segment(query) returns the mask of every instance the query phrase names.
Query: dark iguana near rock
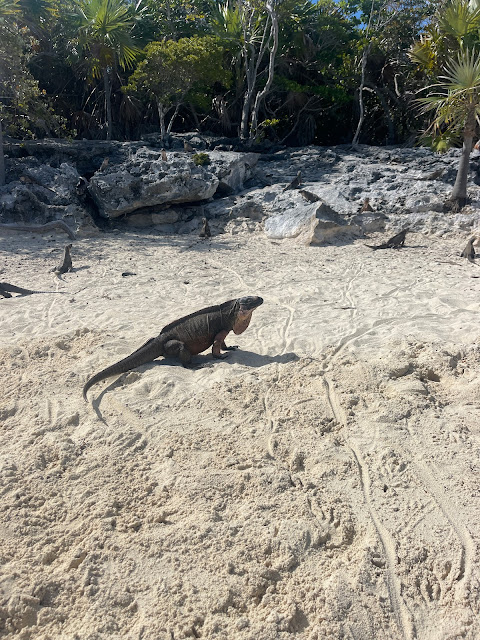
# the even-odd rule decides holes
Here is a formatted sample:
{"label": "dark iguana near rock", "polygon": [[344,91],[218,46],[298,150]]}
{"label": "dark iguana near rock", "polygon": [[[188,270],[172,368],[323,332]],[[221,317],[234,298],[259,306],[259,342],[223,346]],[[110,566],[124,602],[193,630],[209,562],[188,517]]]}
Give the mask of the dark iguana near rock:
{"label": "dark iguana near rock", "polygon": [[205,218],[202,218],[202,228],[199,234],[200,239],[201,238],[210,238],[211,236],[211,232],[209,224],[207,218],[203,217]]}
{"label": "dark iguana near rock", "polygon": [[303,189],[302,188],[299,192],[304,198],[310,202],[317,202],[321,200],[321,198],[315,194],[307,190]]}
{"label": "dark iguana near rock", "polygon": [[398,249],[404,246],[406,234],[410,231],[408,227],[388,240],[387,242],[377,246],[365,245],[375,250],[380,249],[384,249],[393,248]]}
{"label": "dark iguana near rock", "polygon": [[63,262],[53,269],[51,270],[58,275],[63,274],[69,271],[73,271],[73,266],[70,251],[73,245],[71,244],[65,245]]}
{"label": "dark iguana near rock", "polygon": [[302,175],[300,170],[299,170],[296,177],[283,189],[283,193],[284,192],[291,189],[298,189],[302,182]]}
{"label": "dark iguana near rock", "polygon": [[229,354],[221,354],[222,350],[233,350],[238,348],[234,346],[226,347],[225,342],[226,335],[231,331],[238,335],[244,332],[249,325],[253,311],[263,303],[263,298],[255,296],[247,296],[225,302],[219,305],[208,307],[183,317],[165,326],[158,336],[150,339],[138,349],[125,358],[101,371],[88,380],[83,389],[83,397],[87,401],[87,390],[95,384],[109,377],[127,372],[137,367],[152,361],[161,356],[179,358],[184,367],[191,363],[192,356],[200,353],[212,346],[212,353],[214,358],[224,358]]}
{"label": "dark iguana near rock", "polygon": [[460,255],[464,258],[467,258],[470,262],[474,262],[475,258],[475,250],[473,246],[473,242],[477,239],[473,237],[469,239],[465,248]]}
{"label": "dark iguana near rock", "polygon": [[375,211],[374,210],[370,204],[370,200],[367,196],[364,200],[359,212],[360,213],[371,212]]}

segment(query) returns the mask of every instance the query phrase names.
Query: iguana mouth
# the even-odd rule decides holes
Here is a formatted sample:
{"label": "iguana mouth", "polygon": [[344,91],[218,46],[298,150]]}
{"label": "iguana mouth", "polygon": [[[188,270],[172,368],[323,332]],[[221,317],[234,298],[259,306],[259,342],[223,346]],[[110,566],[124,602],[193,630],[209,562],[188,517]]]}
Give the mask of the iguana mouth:
{"label": "iguana mouth", "polygon": [[252,311],[262,304],[263,304],[263,298],[256,296],[247,296],[238,299],[239,308],[239,312],[243,313],[247,311]]}

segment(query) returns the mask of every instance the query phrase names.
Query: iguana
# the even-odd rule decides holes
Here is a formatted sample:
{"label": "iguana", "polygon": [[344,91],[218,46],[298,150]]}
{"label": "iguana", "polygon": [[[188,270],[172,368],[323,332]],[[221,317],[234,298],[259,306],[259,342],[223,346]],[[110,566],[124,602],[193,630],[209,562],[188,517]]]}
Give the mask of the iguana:
{"label": "iguana", "polygon": [[199,237],[204,238],[210,238],[211,236],[211,232],[209,224],[207,218],[203,217],[205,218],[202,218],[202,228],[200,232]]}
{"label": "iguana", "polygon": [[365,245],[375,250],[380,249],[384,249],[393,248],[397,249],[404,246],[406,233],[410,231],[408,227],[388,240],[387,242],[377,246]]}
{"label": "iguana", "polygon": [[307,190],[303,189],[302,188],[299,192],[304,198],[310,202],[317,202],[321,200],[321,198],[315,194]]}
{"label": "iguana", "polygon": [[370,200],[367,196],[364,200],[359,212],[360,213],[368,212],[372,212],[374,211],[371,205],[370,204]]}
{"label": "iguana", "polygon": [[5,298],[10,298],[12,297],[11,293],[17,293],[21,295],[25,295],[45,293],[65,293],[67,292],[45,291],[39,291],[26,289],[10,284],[6,282],[0,282],[0,296],[3,296]]}
{"label": "iguana", "polygon": [[298,189],[302,182],[302,175],[300,170],[299,170],[296,177],[283,189],[283,193],[284,192],[291,189]]}
{"label": "iguana", "polygon": [[234,350],[236,346],[226,347],[225,342],[226,335],[231,331],[238,335],[244,332],[249,325],[253,311],[263,303],[263,298],[256,296],[247,296],[225,302],[219,305],[208,307],[183,317],[165,326],[158,336],[150,339],[138,349],[125,358],[101,371],[89,379],[83,387],[83,397],[87,402],[87,391],[93,385],[109,377],[127,372],[137,367],[152,361],[161,356],[179,358],[184,367],[190,365],[192,356],[200,353],[212,346],[212,353],[214,358],[224,358],[229,354],[221,354],[221,351]]}
{"label": "iguana", "polygon": [[473,242],[477,239],[473,237],[469,239],[465,248],[460,255],[461,255],[461,257],[467,258],[470,262],[474,262],[475,256],[475,250],[473,246]]}
{"label": "iguana", "polygon": [[51,270],[57,274],[57,275],[66,273],[73,270],[73,266],[70,251],[73,245],[71,244],[65,245],[63,262],[53,269]]}

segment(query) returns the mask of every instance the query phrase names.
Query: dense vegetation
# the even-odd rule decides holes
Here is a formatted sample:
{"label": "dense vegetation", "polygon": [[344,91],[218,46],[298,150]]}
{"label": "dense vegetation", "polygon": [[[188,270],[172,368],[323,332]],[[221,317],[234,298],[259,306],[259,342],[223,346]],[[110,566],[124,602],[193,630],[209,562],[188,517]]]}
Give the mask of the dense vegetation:
{"label": "dense vegetation", "polygon": [[[480,42],[478,0],[341,0],[319,0],[316,4],[299,0],[141,0],[136,4],[130,0],[0,0],[0,120],[7,135],[14,137],[68,136],[81,138],[134,139],[145,133],[196,130],[257,141],[264,139],[290,144],[361,142],[392,144],[415,140],[430,114],[422,114],[415,103],[419,90],[432,84],[458,53],[468,49],[476,63],[475,45]],[[437,114],[436,129],[429,132],[430,140],[462,140],[462,130]],[[469,109],[470,127],[474,110]]]}

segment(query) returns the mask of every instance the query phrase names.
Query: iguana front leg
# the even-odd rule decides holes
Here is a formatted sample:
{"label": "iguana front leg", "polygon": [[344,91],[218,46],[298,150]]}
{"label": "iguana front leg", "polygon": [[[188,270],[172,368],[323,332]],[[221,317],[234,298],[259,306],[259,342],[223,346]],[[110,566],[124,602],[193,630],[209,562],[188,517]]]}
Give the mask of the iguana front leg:
{"label": "iguana front leg", "polygon": [[227,347],[224,341],[229,332],[228,329],[220,332],[215,336],[214,341],[212,348],[212,354],[214,358],[225,359],[228,355],[227,353],[223,354],[221,352],[222,350],[226,351],[238,349],[238,346]]}
{"label": "iguana front leg", "polygon": [[221,350],[226,351],[231,351],[236,350],[240,347],[237,345],[235,345],[227,346],[224,341],[221,346]]}

